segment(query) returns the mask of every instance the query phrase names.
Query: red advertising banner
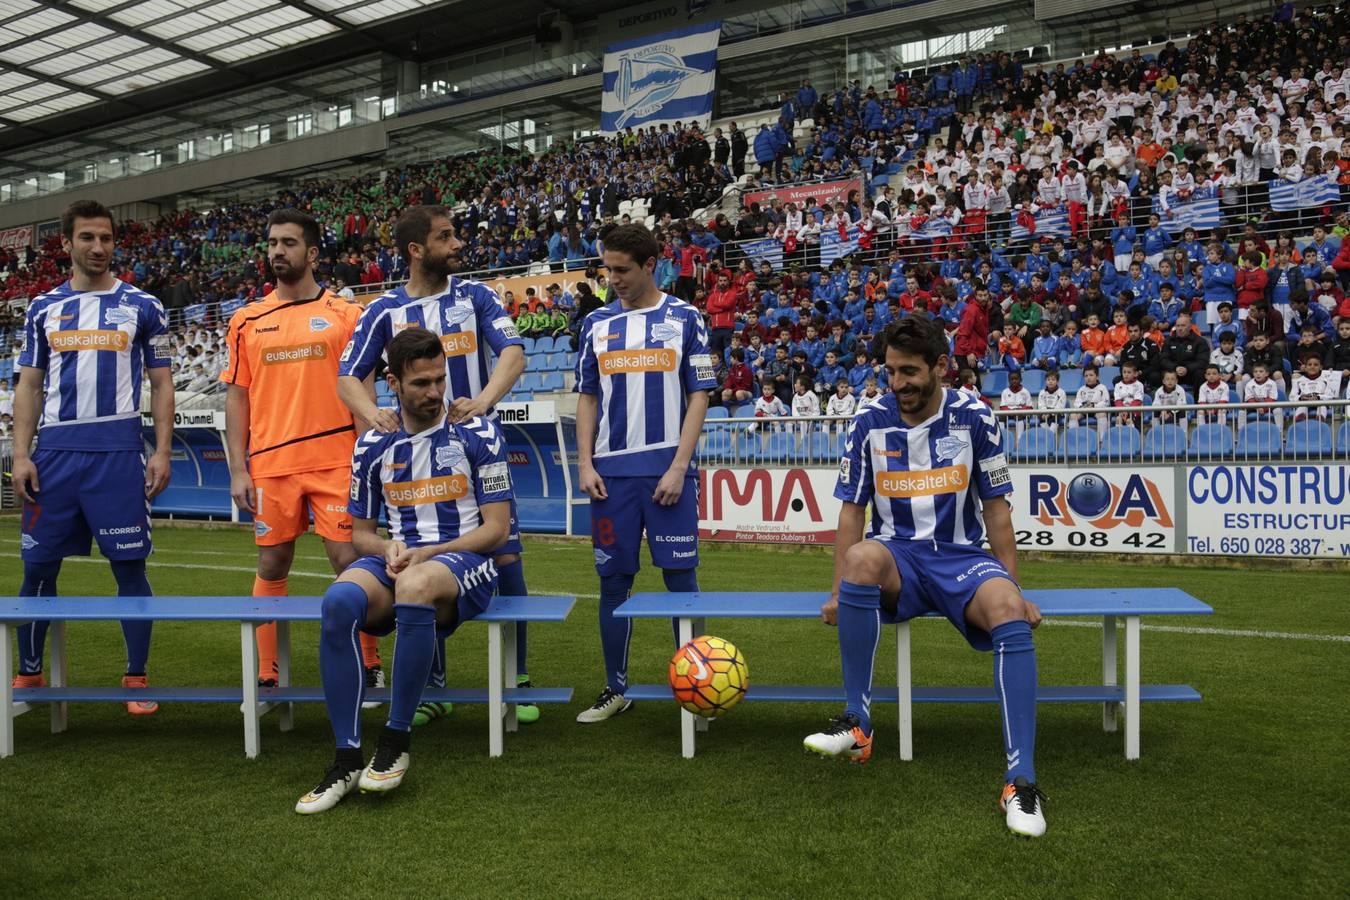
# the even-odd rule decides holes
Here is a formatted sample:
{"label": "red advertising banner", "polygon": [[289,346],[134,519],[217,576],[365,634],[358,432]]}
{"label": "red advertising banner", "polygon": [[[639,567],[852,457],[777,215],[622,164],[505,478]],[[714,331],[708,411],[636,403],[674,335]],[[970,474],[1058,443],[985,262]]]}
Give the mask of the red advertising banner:
{"label": "red advertising banner", "polygon": [[0,248],[12,250],[32,246],[33,230],[32,224],[8,229],[0,230]]}
{"label": "red advertising banner", "polygon": [[794,202],[800,207],[808,197],[814,197],[819,205],[831,204],[841,201],[846,201],[850,192],[858,191],[861,197],[862,185],[861,180],[856,178],[837,181],[787,186],[766,190],[747,192],[743,197],[743,205],[748,208],[752,202],[758,202],[762,207],[775,198],[786,202]]}
{"label": "red advertising banner", "polygon": [[699,469],[699,540],[769,543],[828,544],[834,542],[840,504],[832,495],[838,471],[834,469],[713,469]]}

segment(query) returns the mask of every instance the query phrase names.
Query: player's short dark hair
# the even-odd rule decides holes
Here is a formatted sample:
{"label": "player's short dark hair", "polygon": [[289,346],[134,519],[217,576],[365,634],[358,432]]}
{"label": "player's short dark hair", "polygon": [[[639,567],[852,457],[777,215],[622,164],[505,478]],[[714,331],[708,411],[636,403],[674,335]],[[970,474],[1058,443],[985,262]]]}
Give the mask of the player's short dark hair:
{"label": "player's short dark hair", "polygon": [[269,235],[272,227],[278,225],[296,225],[300,227],[306,247],[318,247],[322,244],[319,227],[315,219],[307,213],[293,208],[279,208],[270,214],[267,221],[267,227]]}
{"label": "player's short dark hair", "polygon": [[394,229],[394,242],[397,250],[406,257],[411,257],[408,244],[415,243],[425,245],[429,236],[433,220],[438,217],[450,218],[448,210],[444,206],[436,205],[419,205],[406,208],[399,213]]}
{"label": "player's short dark hair", "polygon": [[930,368],[935,366],[941,357],[948,355],[949,349],[945,333],[945,327],[930,319],[910,316],[889,324],[883,333],[884,337],[884,347],[921,357]]}
{"label": "player's short dark hair", "polygon": [[389,343],[386,348],[387,363],[388,371],[401,380],[408,364],[414,360],[443,358],[444,352],[440,339],[430,330],[420,327],[412,327],[399,332]]}
{"label": "player's short dark hair", "polygon": [[638,266],[643,266],[648,259],[656,259],[660,253],[660,245],[652,234],[645,226],[638,224],[618,225],[605,236],[604,250],[624,253],[632,257]]}
{"label": "player's short dark hair", "polygon": [[116,221],[111,210],[96,200],[81,200],[70,204],[63,212],[61,218],[61,234],[68,239],[74,239],[74,223],[76,218],[86,218],[90,219],[107,218],[116,234]]}

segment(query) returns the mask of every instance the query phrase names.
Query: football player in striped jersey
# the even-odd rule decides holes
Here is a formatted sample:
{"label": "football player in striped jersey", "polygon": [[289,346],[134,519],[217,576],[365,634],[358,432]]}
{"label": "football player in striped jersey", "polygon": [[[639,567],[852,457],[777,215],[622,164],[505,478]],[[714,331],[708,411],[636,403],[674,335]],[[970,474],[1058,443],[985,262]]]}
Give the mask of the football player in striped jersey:
{"label": "football player in striped jersey", "polygon": [[[410,731],[440,640],[487,608],[499,580],[493,556],[508,538],[512,489],[504,439],[494,422],[481,416],[454,423],[445,410],[446,373],[441,337],[415,325],[400,332],[387,346],[388,380],[399,399],[400,428],[391,432],[369,431],[360,438],[353,453],[349,506],[353,521],[353,547],[359,556],[324,593],[319,666],[337,753],[320,783],[296,803],[297,813],[318,813],[333,807],[356,785],[366,792],[387,792],[399,786],[409,767]],[[359,633],[384,635],[397,630],[388,719],[369,764],[362,766],[360,710],[365,687]],[[389,539],[379,537],[376,523],[382,506],[389,522]]]}
{"label": "football player in striped jersey", "polygon": [[[21,548],[23,574],[20,596],[54,596],[63,558],[89,555],[93,539],[110,563],[120,596],[147,596],[146,559],[151,552],[150,500],[167,486],[170,475],[174,396],[170,365],[172,357],[164,310],[157,299],[116,278],[112,270],[115,224],[111,211],[95,201],[79,201],[65,210],[61,222],[63,247],[73,263],[70,280],[29,302],[14,402],[13,487],[23,504]],[[19,671],[12,684],[18,689],[45,685],[42,673],[47,621],[18,626]],[[127,655],[123,688],[145,689],[152,622],[122,622]],[[140,409],[142,376],[149,379],[156,449],[145,459]],[[156,702],[135,700],[126,702],[129,713],[141,715],[157,712]]]}
{"label": "football player in striped jersey", "polygon": [[[1039,610],[1023,598],[1016,580],[1016,547],[1008,496],[1013,488],[999,428],[991,411],[979,400],[942,387],[950,352],[941,324],[911,316],[891,324],[884,333],[886,374],[890,390],[859,409],[848,431],[835,492],[842,504],[838,522],[832,595],[822,610],[823,621],[838,627],[847,708],[825,730],[805,738],[806,750],[862,763],[870,757],[872,746],[870,711],[873,665],[882,622],[903,621],[932,611],[947,617],[974,649],[994,651],[994,683],[1000,697],[1007,769],[1000,803],[1010,830],[1030,837],[1044,834],[1045,822],[1033,764],[1036,694],[1036,660],[1031,628],[1040,620]],[[868,505],[872,508],[870,532],[863,539]]]}

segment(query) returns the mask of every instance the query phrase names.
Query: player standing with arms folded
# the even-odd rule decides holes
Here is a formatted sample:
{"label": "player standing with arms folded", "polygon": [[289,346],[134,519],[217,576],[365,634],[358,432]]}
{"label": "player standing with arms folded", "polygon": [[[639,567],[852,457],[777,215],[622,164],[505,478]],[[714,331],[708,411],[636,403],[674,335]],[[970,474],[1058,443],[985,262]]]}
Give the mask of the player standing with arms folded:
{"label": "player standing with arms folded", "polygon": [[[479,282],[451,276],[458,269],[461,246],[445,208],[437,206],[414,206],[401,211],[393,233],[397,248],[409,261],[410,281],[373,301],[363,313],[349,347],[342,354],[338,391],[355,416],[371,422],[379,431],[390,432],[399,428],[396,412],[378,409],[364,381],[370,378],[393,338],[408,327],[423,327],[438,335],[444,348],[447,388],[443,393],[451,423],[463,423],[474,417],[496,418],[493,408],[511,389],[525,368],[524,344],[493,289]],[[515,505],[512,499],[510,536],[495,555],[501,591],[510,597],[528,594],[520,555],[522,551]],[[526,623],[517,623],[517,687],[529,687]],[[420,705],[413,724],[421,726],[450,713],[450,703],[430,702]],[[431,684],[445,686],[444,644],[442,640],[432,666]],[[517,706],[517,720],[527,724],[538,720],[539,708],[531,703]],[[499,357],[489,377],[489,353]]]}
{"label": "player standing with arms folded", "polygon": [[[333,571],[340,574],[356,557],[351,545],[351,519],[347,507],[351,455],[356,433],[352,415],[337,396],[338,361],[355,327],[361,308],[321,288],[313,275],[321,241],[317,224],[308,214],[294,209],[277,209],[268,218],[267,254],[277,283],[273,293],[234,312],[227,331],[228,364],[219,377],[226,385],[226,435],[234,503],[253,514],[259,556],[253,596],[286,596],[296,539],[307,531],[311,514]],[[277,639],[275,622],[258,627],[259,685],[276,686]],[[383,686],[377,639],[362,636],[370,686]]]}
{"label": "player standing with arms folded", "polygon": [[[1000,804],[1010,831],[1031,837],[1044,834],[1043,797],[1037,786],[1033,762],[1036,702],[1036,658],[1031,629],[1040,621],[1039,609],[1024,599],[1016,582],[1016,553],[1010,506],[1011,478],[993,413],[979,401],[942,388],[941,375],[948,370],[948,348],[941,326],[930,321],[907,317],[885,331],[885,370],[891,390],[859,410],[847,436],[834,496],[843,501],[839,515],[832,596],[821,611],[824,621],[838,626],[847,707],[826,730],[804,739],[806,750],[862,763],[870,759],[872,744],[870,713],[873,667],[882,622],[904,621],[931,611],[945,615],[975,649],[994,651],[994,682],[1000,697],[1007,769]],[[868,538],[863,537],[868,504],[873,510]],[[990,551],[981,547],[987,533]]]}
{"label": "player standing with arms folded", "polygon": [[640,537],[645,529],[653,563],[661,568],[669,592],[697,591],[698,488],[691,462],[707,409],[707,391],[716,387],[705,324],[696,308],[660,290],[652,280],[660,248],[651,233],[641,225],[621,225],[606,234],[603,261],[609,272],[610,289],[617,299],[587,316],[580,333],[577,389],[579,393],[576,427],[580,489],[591,497],[592,540],[600,588],[600,633],[608,683],[593,705],[578,716],[578,723],[598,723],[629,709],[632,702],[625,699],[631,620],[618,619],[613,611],[628,598],[639,564]]}
{"label": "player standing with arms folded", "polygon": [[[145,560],[151,551],[150,502],[169,482],[174,396],[170,367],[172,355],[163,308],[157,299],[115,278],[111,270],[116,227],[111,211],[95,201],[79,201],[66,209],[61,220],[62,244],[73,264],[69,281],[29,302],[14,402],[13,487],[23,503],[21,530],[22,583],[19,596],[54,596],[63,558],[89,555],[93,538],[110,564],[120,596],[150,596]],[[19,671],[12,683],[15,688],[44,687],[43,665],[48,622],[39,621],[18,626]],[[145,689],[152,622],[123,621],[122,628],[128,659],[122,687]],[[142,373],[150,380],[156,447],[153,456],[145,460],[140,408]],[[132,715],[154,714],[159,706],[150,700],[125,704]],[[36,434],[38,447],[29,453]]]}
{"label": "player standing with arms folded", "polygon": [[[335,760],[318,785],[295,804],[298,813],[318,813],[333,807],[354,785],[373,793],[396,789],[408,770],[411,725],[438,649],[438,642],[486,609],[498,584],[492,554],[508,539],[512,490],[504,438],[493,421],[476,415],[461,423],[451,423],[444,404],[447,386],[442,337],[414,326],[401,332],[388,344],[388,379],[400,402],[400,426],[394,432],[367,431],[357,443],[352,460],[350,506],[354,521],[353,544],[359,556],[324,593],[319,667],[337,750]],[[360,711],[365,682],[356,637],[358,633],[386,634],[397,629],[389,716],[370,763],[362,768]],[[380,507],[387,509],[390,540],[380,539],[376,529]]]}

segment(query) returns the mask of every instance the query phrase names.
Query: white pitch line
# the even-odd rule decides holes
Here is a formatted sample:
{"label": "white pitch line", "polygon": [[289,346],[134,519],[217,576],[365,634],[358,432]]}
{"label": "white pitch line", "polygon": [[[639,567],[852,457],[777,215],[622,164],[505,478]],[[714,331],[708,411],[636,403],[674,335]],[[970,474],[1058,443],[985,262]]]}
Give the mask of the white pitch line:
{"label": "white pitch line", "polygon": [[[1350,643],[1350,635],[1337,635],[1215,628],[1204,627],[1141,624],[1141,630],[1170,633],[1275,639]],[[1042,623],[1060,626],[1100,629],[1104,626],[1100,622],[1080,621],[1058,618],[1045,618]]]}
{"label": "white pitch line", "polygon": [[[208,565],[163,562],[156,560],[148,567],[151,575],[156,568],[173,568],[256,574],[256,567]],[[83,564],[107,565],[107,560],[101,557],[91,556],[73,556],[65,558],[64,562]],[[318,573],[292,570],[289,575],[295,577],[321,578],[331,581],[335,576],[330,572]],[[0,557],[13,558],[22,558],[20,553],[0,553]]]}

